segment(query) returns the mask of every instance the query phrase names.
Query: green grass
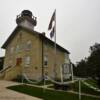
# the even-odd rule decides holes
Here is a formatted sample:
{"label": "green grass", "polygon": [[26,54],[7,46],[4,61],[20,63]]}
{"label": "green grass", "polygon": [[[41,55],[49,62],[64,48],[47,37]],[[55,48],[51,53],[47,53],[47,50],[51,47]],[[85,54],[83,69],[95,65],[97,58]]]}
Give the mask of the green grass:
{"label": "green grass", "polygon": [[92,79],[88,79],[90,80],[85,80],[85,82],[88,82],[86,83],[90,84],[95,87],[98,88],[97,81]]}
{"label": "green grass", "polygon": [[[83,93],[95,95],[100,96],[100,92],[98,92],[92,89],[85,85],[81,82],[81,92]],[[78,93],[79,89],[79,83],[77,81],[76,83],[72,85],[72,89],[73,91],[77,91]]]}
{"label": "green grass", "polygon": [[[44,92],[43,88],[41,88],[25,85],[17,85],[15,86],[11,86],[7,88],[13,90],[14,90],[19,92],[27,94],[33,96],[41,98],[44,100],[78,100],[78,95],[74,94],[61,91],[48,90],[44,89],[46,90]],[[91,97],[82,96],[82,100],[100,100],[100,99],[95,98]]]}

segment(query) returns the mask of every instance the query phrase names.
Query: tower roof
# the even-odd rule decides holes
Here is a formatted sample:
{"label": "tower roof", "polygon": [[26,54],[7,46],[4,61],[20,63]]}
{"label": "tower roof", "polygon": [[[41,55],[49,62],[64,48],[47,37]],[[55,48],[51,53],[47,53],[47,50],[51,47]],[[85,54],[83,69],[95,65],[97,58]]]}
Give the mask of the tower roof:
{"label": "tower roof", "polygon": [[21,16],[28,16],[32,18],[33,15],[31,11],[27,10],[23,10],[21,13]]}
{"label": "tower roof", "polygon": [[26,21],[24,20],[26,20],[33,25],[34,28],[37,24],[37,18],[34,16],[33,15],[31,11],[27,10],[24,10],[20,13],[22,14],[17,15],[16,21],[17,25],[24,25],[21,23]]}

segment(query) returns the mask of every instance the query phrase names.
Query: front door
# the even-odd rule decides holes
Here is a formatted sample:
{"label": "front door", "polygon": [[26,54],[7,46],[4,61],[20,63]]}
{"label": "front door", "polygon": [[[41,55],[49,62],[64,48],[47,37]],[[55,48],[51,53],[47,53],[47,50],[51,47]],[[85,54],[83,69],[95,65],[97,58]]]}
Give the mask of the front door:
{"label": "front door", "polygon": [[17,58],[16,61],[16,65],[19,65],[17,66],[21,65],[22,61],[22,58]]}

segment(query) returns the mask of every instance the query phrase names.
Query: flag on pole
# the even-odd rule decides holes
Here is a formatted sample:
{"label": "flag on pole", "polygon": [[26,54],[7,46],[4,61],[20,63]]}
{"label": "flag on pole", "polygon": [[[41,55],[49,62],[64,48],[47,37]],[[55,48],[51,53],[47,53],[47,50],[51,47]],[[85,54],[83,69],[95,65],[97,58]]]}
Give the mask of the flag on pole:
{"label": "flag on pole", "polygon": [[50,37],[53,38],[54,36],[54,29],[56,28],[53,27],[50,33]]}
{"label": "flag on pole", "polygon": [[52,28],[53,21],[55,21],[55,10],[51,18],[48,28],[48,30],[51,30]]}
{"label": "flag on pole", "polygon": [[[55,78],[57,77],[57,72],[56,72],[56,8],[51,18],[50,22],[48,27],[48,30],[51,30],[50,36],[51,38],[54,37],[55,42],[54,42],[54,48],[55,48],[54,50],[55,50],[55,58],[54,58],[55,59],[55,62],[54,62],[54,69],[53,70],[54,70],[54,76]],[[54,22],[54,26],[53,26],[53,22]],[[52,30],[51,30],[52,29]]]}

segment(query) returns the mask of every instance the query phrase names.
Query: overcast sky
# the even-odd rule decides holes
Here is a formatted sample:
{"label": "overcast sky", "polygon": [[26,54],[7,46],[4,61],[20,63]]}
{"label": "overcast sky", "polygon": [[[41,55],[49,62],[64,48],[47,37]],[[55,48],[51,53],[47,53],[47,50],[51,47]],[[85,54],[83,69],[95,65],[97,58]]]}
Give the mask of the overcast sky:
{"label": "overcast sky", "polygon": [[[58,43],[65,48],[71,53],[70,56],[71,59],[74,63],[87,56],[88,56],[89,52],[89,47],[95,43],[96,42],[100,43],[100,0],[0,0],[0,48],[12,32],[16,26],[16,21],[15,23],[16,17],[16,15],[20,14],[22,10],[28,9],[29,10],[33,12],[33,15],[37,17],[37,25],[35,28],[35,30],[40,32],[44,32],[48,33],[46,34],[49,38],[49,33],[47,30],[50,19],[55,8],[56,8],[57,12],[57,43]],[[4,50],[0,49],[0,56],[3,56],[4,54]]]}

